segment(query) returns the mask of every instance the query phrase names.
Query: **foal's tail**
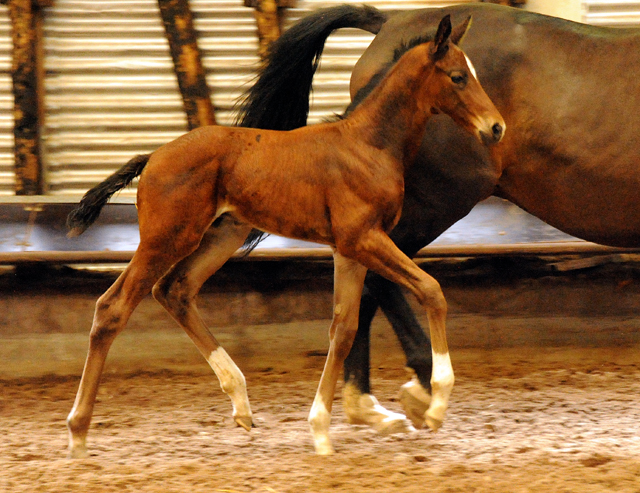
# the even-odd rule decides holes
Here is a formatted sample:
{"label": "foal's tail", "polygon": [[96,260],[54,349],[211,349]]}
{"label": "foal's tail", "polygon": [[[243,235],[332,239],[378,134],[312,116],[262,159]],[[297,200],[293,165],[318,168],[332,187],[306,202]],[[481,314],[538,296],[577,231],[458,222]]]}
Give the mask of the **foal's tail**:
{"label": "foal's tail", "polygon": [[77,207],[68,214],[67,219],[67,225],[70,231],[67,236],[72,237],[80,235],[97,219],[101,211],[113,194],[128,186],[136,177],[140,175],[150,158],[150,154],[140,155],[135,157],[117,171],[102,182],[88,191],[83,197]]}
{"label": "foal's tail", "polygon": [[305,126],[309,109],[309,97],[313,77],[317,68],[327,39],[332,32],[341,28],[357,28],[376,34],[387,19],[387,15],[370,6],[343,5],[319,10],[303,18],[291,27],[277,40],[271,45],[265,61],[252,88],[247,91],[239,108],[237,124],[244,127],[279,130],[289,130]]}

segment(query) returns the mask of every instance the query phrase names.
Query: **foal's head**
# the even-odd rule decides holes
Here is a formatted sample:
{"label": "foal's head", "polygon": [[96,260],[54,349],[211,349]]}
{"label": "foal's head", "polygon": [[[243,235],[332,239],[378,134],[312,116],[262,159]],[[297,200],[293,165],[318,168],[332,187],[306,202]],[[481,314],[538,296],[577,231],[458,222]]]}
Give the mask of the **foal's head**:
{"label": "foal's head", "polygon": [[471,17],[452,30],[449,14],[441,20],[434,40],[426,46],[430,60],[434,67],[428,82],[428,90],[432,97],[432,111],[446,113],[457,123],[486,144],[498,143],[502,138],[506,127],[502,117],[479,83],[475,70],[469,59],[458,46],[470,26]]}

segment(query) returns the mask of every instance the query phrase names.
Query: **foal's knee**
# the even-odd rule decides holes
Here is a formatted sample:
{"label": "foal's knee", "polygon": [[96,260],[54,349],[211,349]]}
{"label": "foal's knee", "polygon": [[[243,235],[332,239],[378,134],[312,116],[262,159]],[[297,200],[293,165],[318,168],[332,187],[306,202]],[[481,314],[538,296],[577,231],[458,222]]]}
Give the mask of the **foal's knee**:
{"label": "foal's knee", "polygon": [[336,315],[332,324],[332,343],[334,350],[334,354],[339,361],[344,361],[349,354],[358,329],[357,322],[357,318],[354,318],[353,314],[347,314],[347,317]]}
{"label": "foal's knee", "polygon": [[418,300],[421,305],[438,315],[446,315],[447,309],[447,304],[446,299],[438,282],[434,279],[430,277],[423,280],[420,284],[420,288],[417,294]]}

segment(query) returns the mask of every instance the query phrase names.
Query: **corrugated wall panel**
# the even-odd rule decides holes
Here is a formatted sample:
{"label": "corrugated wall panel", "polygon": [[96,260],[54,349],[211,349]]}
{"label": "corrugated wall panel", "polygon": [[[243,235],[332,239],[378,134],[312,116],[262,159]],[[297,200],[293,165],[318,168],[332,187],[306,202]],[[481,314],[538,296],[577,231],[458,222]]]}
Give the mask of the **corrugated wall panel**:
{"label": "corrugated wall panel", "polygon": [[[53,7],[47,10],[45,25],[46,111],[47,118],[43,137],[49,194],[82,193],[119,167],[136,153],[149,152],[186,131],[186,121],[156,0],[56,0]],[[251,82],[258,64],[256,28],[253,10],[243,6],[242,0],[190,0],[218,123],[232,124],[234,104]],[[348,85],[352,67],[372,39],[371,35],[355,30],[342,30],[329,39],[315,83],[310,121],[316,122],[334,113],[341,112],[349,102]],[[412,1],[367,1],[381,9],[417,8],[427,6],[441,6],[472,1]],[[289,10],[288,24],[314,9],[345,3],[341,1],[300,0],[298,8]],[[130,189],[124,194],[133,194],[135,189]]]}
{"label": "corrugated wall panel", "polygon": [[603,26],[625,27],[640,26],[640,1],[622,0],[583,0],[583,21],[586,23]]}
{"label": "corrugated wall panel", "polygon": [[[46,68],[46,123],[43,133],[43,154],[50,194],[81,193],[116,169],[134,153],[150,151],[185,131],[186,121],[158,11],[156,0],[56,0],[54,6],[46,10],[45,24]],[[201,48],[218,120],[223,124],[231,124],[234,103],[251,81],[258,62],[256,32],[253,10],[243,7],[241,0],[191,0]],[[373,37],[356,30],[342,30],[329,39],[315,83],[310,121],[316,122],[335,112],[339,112],[349,103],[348,82],[353,65]],[[7,8],[1,5],[0,36],[0,194],[12,194],[14,189],[11,79],[11,36]],[[600,25],[627,26],[640,24],[640,2],[619,0],[584,0],[584,22]],[[474,0],[445,1],[369,0],[370,4],[382,9],[437,7]],[[344,3],[343,1],[301,0],[298,8],[289,10],[288,24],[314,9]]]}
{"label": "corrugated wall panel", "polygon": [[[135,153],[148,152],[185,131],[186,121],[158,9],[156,0],[57,0],[45,14],[46,124],[43,130],[43,157],[50,194],[82,193],[120,166]],[[244,7],[241,0],[191,0],[208,78],[219,123],[231,124],[234,103],[251,81],[258,62],[255,22],[252,9]],[[349,102],[348,83],[352,67],[373,36],[356,30],[342,30],[329,39],[315,83],[310,121],[315,122],[343,109]],[[13,194],[15,185],[13,154],[13,100],[11,90],[11,32],[6,6],[0,6],[0,173],[0,195]],[[627,26],[640,24],[640,1],[618,0],[584,0],[584,22],[600,25]],[[365,2],[382,9],[436,7],[472,1],[468,0],[448,1],[371,0]],[[301,0],[298,8],[289,10],[288,24],[314,9],[345,3],[344,1]]]}
{"label": "corrugated wall panel", "polygon": [[151,151],[184,131],[186,122],[156,1],[109,1],[57,0],[52,8],[48,9],[45,21],[45,91],[46,119],[43,135],[43,149],[49,193],[81,193],[119,167],[136,153]]}

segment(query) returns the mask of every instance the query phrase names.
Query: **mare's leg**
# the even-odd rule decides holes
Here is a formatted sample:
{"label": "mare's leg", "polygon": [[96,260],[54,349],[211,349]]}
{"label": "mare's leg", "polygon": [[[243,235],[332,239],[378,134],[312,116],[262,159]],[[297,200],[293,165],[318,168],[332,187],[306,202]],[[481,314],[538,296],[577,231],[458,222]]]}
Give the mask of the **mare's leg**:
{"label": "mare's leg", "polygon": [[354,424],[363,424],[373,427],[378,433],[387,434],[408,432],[414,430],[404,415],[390,411],[380,405],[376,398],[370,392],[370,379],[369,375],[370,359],[370,330],[371,322],[378,307],[378,302],[369,292],[365,283],[361,301],[359,314],[358,329],[351,349],[344,365],[345,384],[343,388],[343,407],[349,423]]}
{"label": "mare's leg", "polygon": [[424,414],[430,404],[431,398],[430,393],[431,389],[432,359],[431,343],[399,286],[371,271],[365,281],[365,286],[369,288],[373,296],[377,299],[384,314],[390,322],[395,333],[407,358],[407,365],[415,373],[409,382],[405,383],[401,388],[399,396],[403,408],[415,427],[421,427],[424,423]]}
{"label": "mare's leg", "polygon": [[335,251],[334,256],[334,312],[330,332],[330,347],[316,395],[309,416],[309,421],[313,436],[316,453],[323,455],[332,454],[333,450],[328,433],[329,429],[331,412],[336,385],[343,367],[344,360],[349,352],[358,327],[358,314],[360,301],[366,269],[356,261],[348,259]]}
{"label": "mare's leg", "polygon": [[354,390],[361,394],[368,394],[371,392],[370,379],[370,340],[371,324],[379,305],[377,299],[370,293],[365,280],[360,306],[359,314],[358,329],[351,350],[344,363],[344,379],[345,383],[354,387]]}
{"label": "mare's leg", "polygon": [[369,231],[349,253],[350,257],[356,258],[359,262],[390,280],[410,290],[417,298],[420,304],[425,308],[429,322],[432,344],[433,370],[431,380],[432,398],[429,408],[423,417],[424,422],[434,430],[441,426],[454,380],[446,338],[445,322],[446,316],[446,301],[438,283],[421,269],[395,245],[383,231]]}
{"label": "mare's leg", "polygon": [[114,339],[124,328],[133,310],[150,291],[157,280],[178,260],[198,245],[170,238],[168,234],[164,241],[175,248],[161,250],[155,249],[142,242],[129,265],[108,290],[97,300],[90,336],[89,349],[80,384],[73,407],[67,419],[69,434],[69,457],[79,458],[87,456],[86,439],[90,424],[100,379],[108,352]]}
{"label": "mare's leg", "polygon": [[407,357],[406,365],[415,372],[420,382],[426,389],[430,389],[430,382],[432,370],[432,358],[430,341],[399,286],[375,273],[365,279],[365,285],[378,302],[385,316],[391,324],[403,350]]}
{"label": "mare's leg", "polygon": [[243,243],[251,231],[251,227],[238,222],[230,216],[223,214],[205,234],[197,250],[174,266],[153,288],[153,295],[182,327],[193,341],[212,368],[219,380],[222,390],[230,397],[233,407],[233,417],[237,424],[249,431],[252,425],[252,415],[247,394],[245,377],[237,366],[207,328],[198,311],[195,299],[203,283],[223,265]]}

